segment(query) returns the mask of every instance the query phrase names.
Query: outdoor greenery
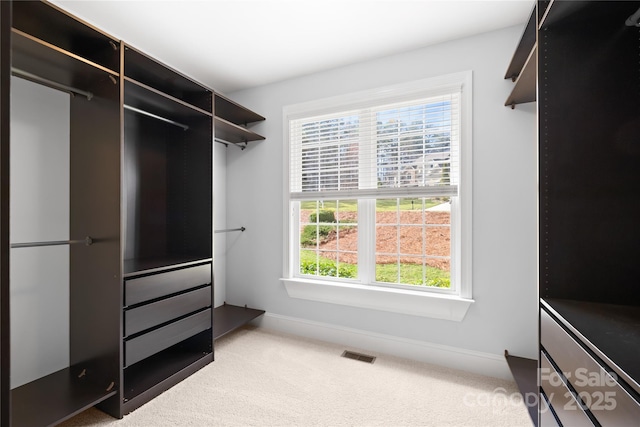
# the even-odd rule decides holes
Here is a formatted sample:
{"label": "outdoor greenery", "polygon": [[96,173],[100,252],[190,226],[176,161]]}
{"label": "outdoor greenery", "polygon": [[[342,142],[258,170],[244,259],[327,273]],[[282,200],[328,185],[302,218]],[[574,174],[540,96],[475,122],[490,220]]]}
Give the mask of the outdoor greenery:
{"label": "outdoor greenery", "polygon": [[310,224],[305,226],[304,225],[300,238],[300,244],[305,247],[310,246],[315,246],[318,238],[322,239],[328,237],[331,232],[336,230],[336,226],[326,225],[320,225]]}
{"label": "outdoor greenery", "polygon": [[[335,233],[338,228],[335,212],[338,207],[340,211],[357,211],[357,201],[351,200],[325,201],[321,203],[313,201],[306,201],[301,203],[301,208],[305,210],[311,210],[309,217],[310,224],[304,225],[300,238],[300,245],[307,248],[316,246],[320,241],[331,237],[331,233]],[[429,286],[447,288],[451,287],[449,271],[426,266],[425,277],[425,284],[423,280],[423,266],[419,264],[376,264],[376,282],[399,283],[420,286]],[[357,278],[357,265],[345,263],[338,263],[330,258],[322,257],[317,258],[314,251],[302,249],[300,253],[300,272],[304,274],[348,278]],[[381,199],[376,201],[376,210],[380,212],[400,210],[405,211],[422,210],[422,199],[418,198],[410,199],[399,199],[399,206],[397,199]],[[446,202],[448,198],[443,199],[425,199],[425,209]],[[341,223],[354,221],[341,220]]]}
{"label": "outdoor greenery", "polygon": [[[333,277],[352,278],[357,278],[357,266],[352,264],[342,263],[337,264],[334,260],[324,257],[316,257],[315,252],[308,250],[302,250],[300,253],[300,272],[303,274],[308,274]],[[450,288],[450,279],[449,272],[428,266],[426,268],[426,283],[422,284],[422,265],[414,264],[400,264],[400,283],[424,286],[430,286],[446,288]],[[398,268],[397,264],[376,264],[376,278],[377,282],[397,283]]]}
{"label": "outdoor greenery", "polygon": [[[419,264],[400,264],[400,283],[405,284],[430,286],[446,288],[450,288],[450,275],[448,271],[441,270],[437,268],[426,266],[426,283],[423,284],[423,266]],[[376,264],[376,281],[380,282],[397,283],[398,275],[398,264]]]}
{"label": "outdoor greenery", "polygon": [[309,223],[335,223],[336,219],[335,214],[333,210],[321,210],[317,212],[312,212],[309,217]]}
{"label": "outdoor greenery", "polygon": [[300,272],[303,274],[308,274],[324,276],[348,278],[357,278],[357,266],[352,264],[342,263],[336,263],[336,261],[323,257],[317,258],[315,253],[312,251],[304,250],[300,252]]}

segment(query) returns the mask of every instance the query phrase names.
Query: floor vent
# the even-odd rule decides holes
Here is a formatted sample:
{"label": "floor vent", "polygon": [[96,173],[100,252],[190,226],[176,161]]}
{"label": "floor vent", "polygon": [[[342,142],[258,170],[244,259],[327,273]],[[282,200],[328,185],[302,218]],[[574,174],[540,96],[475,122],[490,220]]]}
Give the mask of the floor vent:
{"label": "floor vent", "polygon": [[343,357],[364,362],[372,364],[376,359],[376,357],[359,353],[354,352],[345,350],[342,355],[342,357]]}

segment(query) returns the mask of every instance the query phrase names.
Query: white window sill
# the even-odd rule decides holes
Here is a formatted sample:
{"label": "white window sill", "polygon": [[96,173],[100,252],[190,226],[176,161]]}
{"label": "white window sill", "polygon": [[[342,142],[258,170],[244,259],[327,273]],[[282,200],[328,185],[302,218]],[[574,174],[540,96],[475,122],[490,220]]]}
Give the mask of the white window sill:
{"label": "white window sill", "polygon": [[323,302],[392,312],[461,322],[474,300],[454,296],[391,288],[294,278],[295,279],[281,279],[285,285],[289,297]]}

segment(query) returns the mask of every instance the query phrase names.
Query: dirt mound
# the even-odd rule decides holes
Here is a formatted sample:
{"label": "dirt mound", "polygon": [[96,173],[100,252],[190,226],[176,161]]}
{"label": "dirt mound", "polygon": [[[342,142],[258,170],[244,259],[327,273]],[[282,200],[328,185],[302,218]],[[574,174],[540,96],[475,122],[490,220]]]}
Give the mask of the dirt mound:
{"label": "dirt mound", "polygon": [[[400,211],[400,220],[401,226],[391,225],[398,222],[398,213],[393,211],[376,213],[376,264],[396,263],[397,259],[395,255],[398,251],[404,255],[400,259],[400,263],[417,264],[422,264],[421,255],[424,247],[427,255],[450,257],[450,212],[425,212],[423,217],[422,211]],[[357,263],[357,246],[358,236],[357,227],[346,227],[340,229],[340,233],[332,232],[320,242],[319,248],[324,251],[323,256],[336,260],[336,253],[331,251],[341,250],[340,261],[353,264]],[[427,265],[449,271],[450,267],[450,259],[427,259]],[[340,222],[355,222],[357,216],[355,212],[337,212],[336,219]],[[311,211],[302,211],[303,218],[308,218]]]}

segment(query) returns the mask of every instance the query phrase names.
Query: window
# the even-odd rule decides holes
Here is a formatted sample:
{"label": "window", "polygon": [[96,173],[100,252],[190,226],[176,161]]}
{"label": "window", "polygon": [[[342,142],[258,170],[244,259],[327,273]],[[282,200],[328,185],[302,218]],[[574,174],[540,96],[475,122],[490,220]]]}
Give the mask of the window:
{"label": "window", "polygon": [[464,271],[470,264],[470,143],[471,72],[467,72],[299,105],[286,107],[284,114],[288,164],[286,203],[288,208],[285,278],[336,284],[371,286],[466,297],[470,296],[470,271]]}

